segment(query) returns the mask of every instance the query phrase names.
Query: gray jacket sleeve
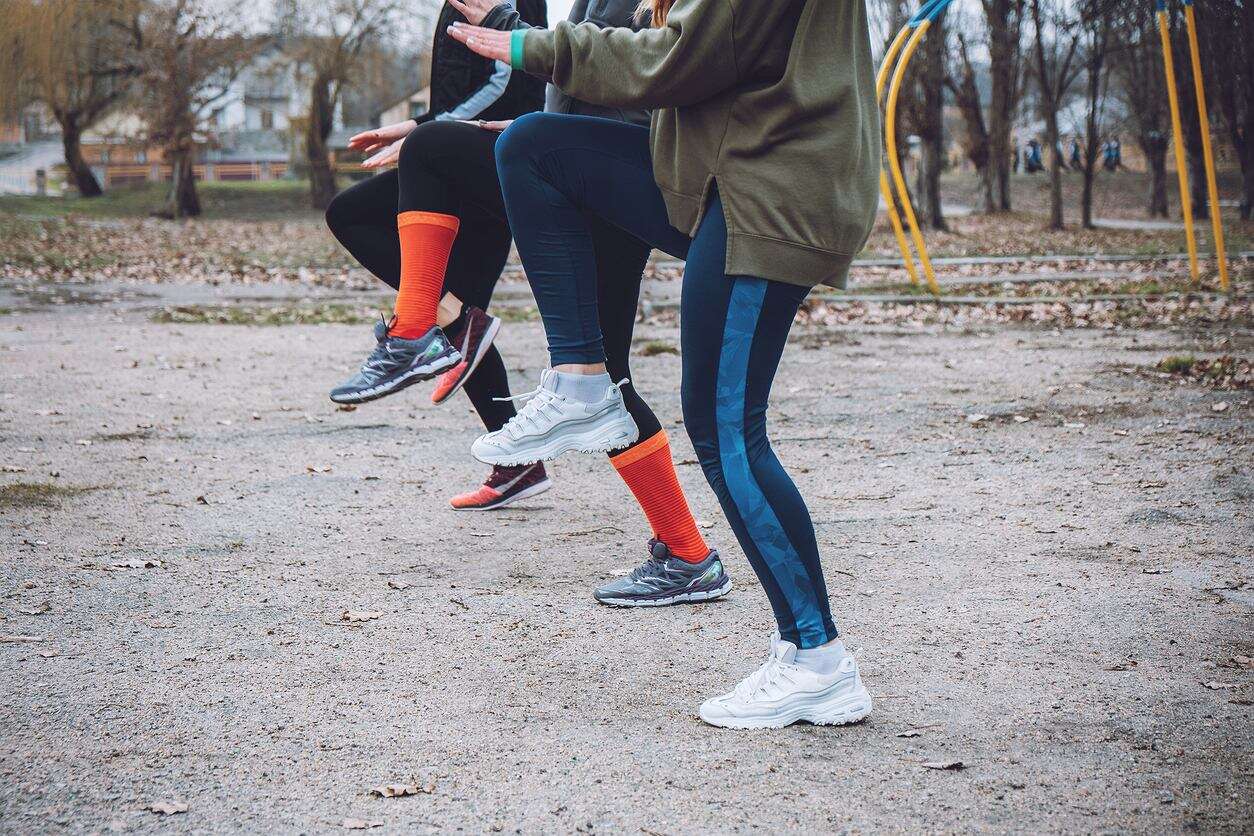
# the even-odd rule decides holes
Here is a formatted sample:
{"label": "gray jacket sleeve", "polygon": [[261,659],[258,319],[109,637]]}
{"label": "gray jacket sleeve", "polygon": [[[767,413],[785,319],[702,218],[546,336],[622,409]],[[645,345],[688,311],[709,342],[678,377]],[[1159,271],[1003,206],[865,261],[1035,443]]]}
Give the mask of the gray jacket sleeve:
{"label": "gray jacket sleeve", "polygon": [[[589,22],[603,28],[613,27],[637,30],[648,25],[635,17],[638,0],[575,0],[567,21],[575,24]],[[650,123],[650,110],[596,105],[571,97],[550,83],[546,90],[545,111],[606,118],[648,127]]]}

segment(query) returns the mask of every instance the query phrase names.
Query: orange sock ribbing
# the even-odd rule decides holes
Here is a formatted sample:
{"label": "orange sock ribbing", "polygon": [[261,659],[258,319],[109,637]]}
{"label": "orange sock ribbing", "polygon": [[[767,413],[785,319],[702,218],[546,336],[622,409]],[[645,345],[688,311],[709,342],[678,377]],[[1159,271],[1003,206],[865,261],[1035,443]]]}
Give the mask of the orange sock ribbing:
{"label": "orange sock ribbing", "polygon": [[454,216],[431,212],[409,211],[400,213],[397,217],[401,254],[400,285],[395,305],[395,318],[389,330],[389,334],[407,339],[414,339],[422,336],[436,324],[436,312],[442,292],[449,256],[459,228],[459,219]]}
{"label": "orange sock ribbing", "polygon": [[640,504],[654,532],[654,536],[666,545],[674,555],[689,562],[698,562],[704,559],[710,551],[700,534],[678,481],[665,431],[661,429],[651,437],[631,448],[611,458],[611,462]]}

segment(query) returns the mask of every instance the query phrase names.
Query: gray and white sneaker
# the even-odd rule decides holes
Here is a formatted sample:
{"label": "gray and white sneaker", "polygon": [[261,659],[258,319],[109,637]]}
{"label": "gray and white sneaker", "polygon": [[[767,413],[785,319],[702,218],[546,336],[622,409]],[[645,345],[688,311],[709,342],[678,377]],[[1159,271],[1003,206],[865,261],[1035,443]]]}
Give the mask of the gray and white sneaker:
{"label": "gray and white sneaker", "polygon": [[639,429],[626,408],[619,388],[625,381],[607,384],[603,398],[596,402],[584,402],[559,391],[559,375],[551,369],[542,371],[540,387],[532,392],[510,398],[527,401],[514,417],[499,430],[481,436],[472,444],[471,453],[481,462],[496,465],[519,465],[550,460],[570,451],[601,453],[628,446],[639,439]]}
{"label": "gray and white sneaker", "polygon": [[649,542],[650,558],[628,575],[601,586],[594,591],[594,598],[601,603],[618,607],[644,607],[713,600],[724,596],[731,591],[732,583],[723,566],[717,552],[713,550],[699,563],[690,563],[672,555],[668,547],[660,541],[652,538]]}
{"label": "gray and white sneaker", "polygon": [[782,640],[776,632],[772,639],[770,655],[764,663],[729,692],[706,701],[699,709],[699,716],[706,723],[718,727],[738,729],[782,728],[795,722],[806,722],[818,725],[842,725],[859,722],[872,712],[872,699],[863,683],[854,654],[845,654],[830,673],[819,673],[797,662],[797,647],[790,642]]}
{"label": "gray and white sneaker", "polygon": [[401,390],[415,383],[436,377],[456,365],[461,359],[461,353],[452,346],[439,326],[434,326],[424,335],[416,339],[406,339],[388,335],[388,323],[381,321],[375,324],[374,334],[378,344],[354,376],[330,391],[330,399],[337,403],[355,404],[368,402]]}

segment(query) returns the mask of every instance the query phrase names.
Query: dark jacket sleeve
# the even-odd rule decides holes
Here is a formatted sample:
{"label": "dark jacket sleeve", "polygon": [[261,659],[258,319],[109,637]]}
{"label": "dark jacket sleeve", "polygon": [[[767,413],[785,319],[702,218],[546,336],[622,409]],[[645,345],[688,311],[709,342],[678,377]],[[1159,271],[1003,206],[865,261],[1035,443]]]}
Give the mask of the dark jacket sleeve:
{"label": "dark jacket sleeve", "polygon": [[487,28],[505,31],[520,29],[541,28],[534,27],[523,20],[521,15],[511,2],[502,2],[489,11],[482,21],[480,25]]}
{"label": "dark jacket sleeve", "polygon": [[547,78],[570,95],[593,103],[626,107],[676,107],[700,102],[738,84],[746,72],[751,72],[763,47],[776,37],[776,31],[789,16],[795,15],[794,3],[783,0],[676,0],[663,27],[635,31],[624,28],[601,29],[593,25],[560,23],[551,31],[528,31],[524,45],[524,69]]}

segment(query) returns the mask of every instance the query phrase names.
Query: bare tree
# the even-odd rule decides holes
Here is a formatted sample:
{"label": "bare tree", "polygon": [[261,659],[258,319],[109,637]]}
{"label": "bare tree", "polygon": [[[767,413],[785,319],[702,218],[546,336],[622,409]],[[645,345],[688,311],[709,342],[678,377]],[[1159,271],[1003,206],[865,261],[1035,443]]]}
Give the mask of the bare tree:
{"label": "bare tree", "polygon": [[1243,177],[1243,191],[1241,203],[1241,217],[1249,221],[1254,200],[1254,135],[1254,3],[1249,0],[1209,0],[1195,6],[1204,66],[1212,82],[1208,91],[1218,103],[1217,112],[1222,119],[1238,157]]}
{"label": "bare tree", "polygon": [[1059,124],[1059,113],[1062,103],[1079,72],[1079,65],[1076,59],[1081,37],[1076,20],[1069,15],[1066,0],[1028,0],[1034,31],[1034,49],[1036,60],[1033,72],[1037,86],[1037,103],[1038,113],[1045,125],[1046,144],[1050,154],[1050,215],[1049,228],[1059,230],[1064,226],[1061,182],[1062,174],[1062,159],[1058,152],[1060,139]]}
{"label": "bare tree", "polygon": [[995,188],[996,212],[1011,212],[1010,182],[1013,147],[1012,131],[1022,91],[1022,30],[1025,0],[982,0],[988,33],[989,65],[991,84],[988,123],[989,151]]}
{"label": "bare tree", "polygon": [[103,192],[81,152],[81,136],[127,96],[140,73],[139,53],[143,46],[141,20],[142,0],[7,0],[0,14],[0,37],[6,42],[7,60],[0,61],[0,104],[10,111],[32,100],[46,104],[60,126],[65,161],[74,185],[83,197],[95,197]]}
{"label": "bare tree", "polygon": [[[1010,189],[1014,143],[1012,132],[1022,93],[1022,30],[1025,0],[981,0],[985,25],[983,36],[973,35],[969,26],[956,25],[956,68],[948,74],[946,83],[965,122],[963,145],[965,153],[979,174],[983,194],[982,209],[985,213],[1008,212],[1012,207]],[[979,86],[977,66],[971,55],[982,46],[987,48],[990,86],[986,113]]]}
{"label": "bare tree", "polygon": [[305,0],[294,4],[306,27],[294,47],[309,90],[309,108],[304,127],[304,145],[310,176],[311,202],[315,208],[325,209],[338,190],[335,173],[327,144],[334,126],[334,117],[344,86],[358,70],[362,56],[368,45],[384,37],[399,8],[397,0]]}
{"label": "bare tree", "polygon": [[150,143],[159,144],[172,170],[171,187],[159,215],[168,218],[193,217],[202,214],[194,176],[198,131],[211,109],[229,95],[233,81],[265,42],[241,33],[235,16],[202,0],[161,0],[152,4],[148,19],[147,46],[143,55],[143,103],[146,111]]}
{"label": "bare tree", "polygon": [[981,212],[994,214],[999,208],[996,174],[991,163],[991,137],[986,125],[975,66],[971,60],[967,37],[959,25],[956,29],[957,63],[956,72],[947,73],[946,83],[963,118],[965,128],[962,143],[965,154],[976,170],[980,181],[982,198]]}
{"label": "bare tree", "polygon": [[1145,0],[1128,4],[1118,15],[1111,33],[1116,45],[1112,55],[1113,69],[1117,80],[1116,91],[1135,131],[1137,142],[1147,162],[1150,178],[1147,200],[1147,214],[1151,217],[1168,217],[1166,162],[1169,144],[1169,124],[1165,106],[1166,92],[1160,44],[1153,5]]}
{"label": "bare tree", "polygon": [[1086,229],[1094,229],[1092,205],[1094,184],[1105,125],[1105,115],[1110,73],[1109,55],[1112,48],[1113,10],[1111,0],[1081,0],[1078,11],[1079,17],[1077,32],[1081,44],[1080,62],[1085,78],[1085,112],[1084,141],[1081,158],[1083,183],[1081,195],[1081,208],[1082,226]]}
{"label": "bare tree", "polygon": [[948,39],[944,12],[931,25],[925,37],[920,56],[912,62],[910,84],[914,94],[911,98],[907,122],[920,140],[920,159],[915,186],[916,204],[922,222],[938,230],[948,230],[943,213],[940,191],[940,178],[946,159],[944,143],[944,101]]}

